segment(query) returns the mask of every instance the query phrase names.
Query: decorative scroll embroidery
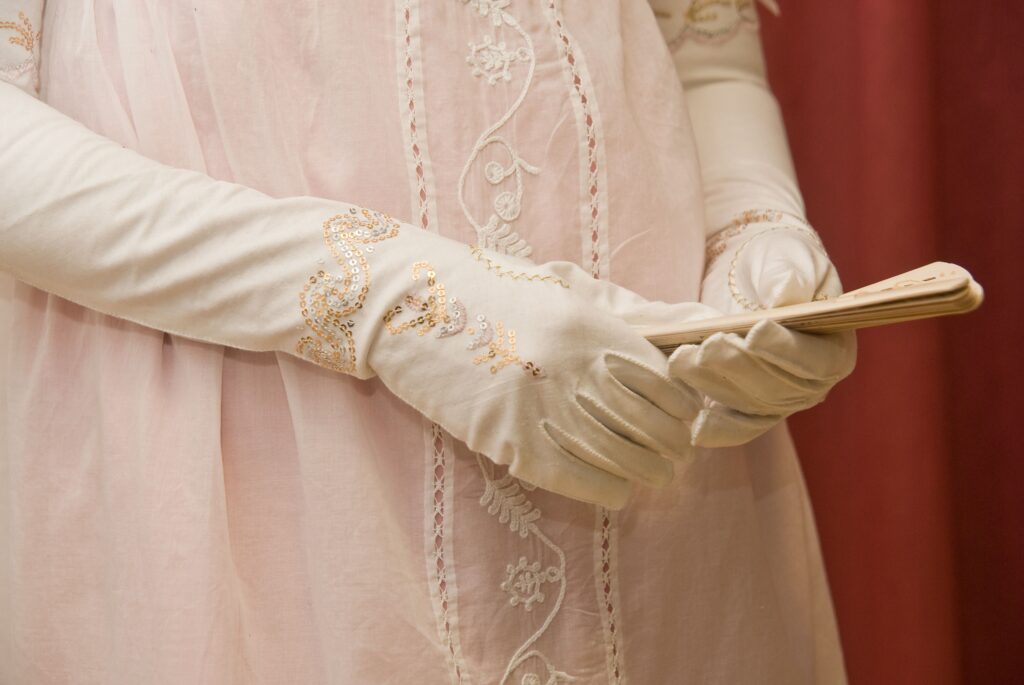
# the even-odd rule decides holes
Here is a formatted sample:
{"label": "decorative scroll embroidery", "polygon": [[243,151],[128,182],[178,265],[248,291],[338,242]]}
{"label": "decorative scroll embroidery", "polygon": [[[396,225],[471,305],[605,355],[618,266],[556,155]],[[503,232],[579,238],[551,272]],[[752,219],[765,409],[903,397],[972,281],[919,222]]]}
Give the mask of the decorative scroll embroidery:
{"label": "decorative scroll embroidery", "polygon": [[37,47],[41,38],[41,31],[35,31],[32,22],[23,12],[18,12],[18,21],[0,21],[0,30],[14,31],[14,35],[8,36],[8,42],[13,45],[22,47],[30,56],[22,62],[13,65],[0,67],[0,76],[13,82],[25,74],[32,72],[34,91],[39,92]]}
{"label": "decorative scroll embroidery", "polygon": [[500,523],[507,524],[512,532],[525,539],[532,537],[541,543],[557,560],[557,564],[545,567],[540,561],[529,562],[525,557],[520,557],[517,563],[507,565],[505,576],[499,587],[509,595],[509,604],[531,612],[535,606],[545,603],[549,593],[542,589],[547,584],[558,584],[558,592],[541,626],[516,650],[508,664],[499,685],[506,685],[516,672],[527,667],[527,662],[533,659],[543,664],[545,673],[541,674],[531,670],[523,674],[519,682],[523,685],[553,685],[577,681],[575,677],[556,669],[550,659],[540,651],[533,648],[557,616],[564,600],[567,584],[565,575],[566,559],[564,551],[542,532],[538,526],[541,515],[523,491],[528,485],[507,473],[499,478],[495,473],[495,466],[483,457],[477,454],[477,462],[486,487],[479,503],[492,515],[497,515]]}
{"label": "decorative scroll embroidery", "polygon": [[[749,311],[763,310],[764,306],[741,293],[736,274],[739,258],[742,252],[750,243],[767,235],[779,231],[791,231],[801,233],[811,238],[821,250],[826,251],[819,235],[800,217],[776,210],[747,210],[737,217],[707,241],[705,253],[705,272],[728,250],[730,241],[744,234],[752,224],[776,224],[759,230],[737,246],[732,256],[727,278],[731,296],[735,302]],[[815,297],[815,301],[828,299],[828,295],[822,294]],[[796,223],[782,223],[785,219]]]}
{"label": "decorative scroll embroidery", "polygon": [[[516,19],[507,10],[512,0],[460,0],[469,8],[476,9],[480,16],[490,20],[491,30],[479,43],[470,42],[466,61],[474,76],[482,78],[491,86],[512,81],[512,66],[521,63],[526,65],[527,73],[517,97],[507,111],[495,122],[486,128],[477,140],[461,173],[458,183],[458,199],[464,214],[477,233],[478,240],[484,247],[519,256],[528,256],[533,248],[511,227],[521,214],[524,189],[524,173],[536,175],[541,171],[521,158],[512,144],[497,132],[510,121],[525,99],[534,78],[536,60],[532,40]],[[490,185],[498,187],[511,178],[515,185],[514,190],[502,190],[493,200],[491,216],[482,223],[475,218],[465,199],[466,179],[484,151],[491,147],[498,147],[508,158],[508,162],[490,161],[483,167],[483,177]],[[499,40],[497,32],[507,26],[523,44],[512,48],[505,40]]]}
{"label": "decorative scroll embroidery", "polygon": [[[474,365],[491,362],[490,371],[494,375],[507,366],[516,365],[528,374],[535,377],[544,376],[543,370],[531,361],[523,361],[517,352],[516,333],[511,328],[506,332],[502,322],[498,321],[492,327],[484,315],[477,315],[478,327],[466,327],[467,311],[463,303],[453,297],[447,297],[445,285],[437,282],[437,274],[429,262],[422,261],[412,264],[412,280],[419,281],[422,273],[426,273],[427,294],[425,298],[412,294],[407,295],[402,304],[396,306],[385,314],[383,321],[389,332],[394,335],[416,329],[417,335],[422,336],[436,329],[438,338],[450,337],[465,332],[473,338],[467,346],[470,351],[485,346],[486,350],[471,359]],[[412,317],[395,324],[396,318],[408,309]]]}
{"label": "decorative scroll embroidery", "polygon": [[[735,36],[743,28],[757,29],[758,23],[756,4],[758,0],[693,0],[683,12],[682,26],[677,35],[668,42],[670,50],[678,49],[687,38],[702,43],[723,43]],[[760,0],[772,13],[779,14],[779,9],[774,0]],[[657,9],[655,13],[660,19],[672,19],[672,13]]]}
{"label": "decorative scroll embroidery", "polygon": [[324,222],[324,239],[335,260],[343,269],[343,275],[331,274],[323,270],[310,277],[299,296],[302,315],[307,326],[316,335],[303,337],[297,344],[297,353],[321,366],[344,373],[351,373],[356,369],[357,356],[352,333],[354,322],[346,318],[362,308],[370,286],[370,269],[361,246],[369,253],[373,252],[374,244],[397,235],[400,225],[389,216],[372,210],[351,208],[348,212],[334,216]]}

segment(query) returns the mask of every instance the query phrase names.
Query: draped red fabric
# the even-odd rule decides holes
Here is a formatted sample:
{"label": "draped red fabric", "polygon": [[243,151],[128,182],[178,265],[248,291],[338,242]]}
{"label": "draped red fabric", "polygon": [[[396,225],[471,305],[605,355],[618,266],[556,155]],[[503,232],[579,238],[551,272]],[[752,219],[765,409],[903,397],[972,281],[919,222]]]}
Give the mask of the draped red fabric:
{"label": "draped red fabric", "polygon": [[784,2],[782,20],[765,17],[764,29],[770,77],[784,111],[810,219],[823,235],[849,289],[940,259],[965,265],[987,289],[983,309],[965,317],[900,325],[861,332],[858,370],[822,406],[791,421],[814,504],[852,684],[1024,683],[1024,450],[1020,423],[1024,374],[1019,345],[1024,336],[1024,288],[1018,275],[1024,245],[1024,4],[1005,1],[974,3],[928,0],[875,1]]}

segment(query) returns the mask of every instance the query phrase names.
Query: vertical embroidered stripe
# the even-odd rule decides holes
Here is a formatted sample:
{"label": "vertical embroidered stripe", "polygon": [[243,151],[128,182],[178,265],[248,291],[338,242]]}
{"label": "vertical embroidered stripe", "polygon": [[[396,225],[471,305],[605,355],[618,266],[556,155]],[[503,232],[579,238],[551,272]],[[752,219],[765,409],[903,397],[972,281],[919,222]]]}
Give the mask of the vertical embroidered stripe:
{"label": "vertical embroidered stripe", "polygon": [[[427,576],[440,641],[447,653],[452,685],[469,685],[471,681],[467,675],[459,641],[457,604],[452,537],[452,485],[451,442],[440,427],[424,418],[425,467],[425,521]],[[421,228],[437,232],[438,227],[433,200],[435,195],[427,144],[425,116],[420,107],[423,100],[418,0],[404,0],[396,4],[396,36],[399,91],[402,95],[400,111],[411,190],[411,208]]]}
{"label": "vertical embroidered stripe", "polygon": [[622,666],[621,642],[617,608],[619,603],[617,557],[617,518],[616,513],[602,507],[595,507],[595,540],[594,547],[597,600],[601,614],[604,637],[608,681],[610,685],[624,685],[626,681]]}
{"label": "vertical embroidered stripe", "polygon": [[411,207],[423,229],[437,231],[437,221],[432,199],[435,195],[427,145],[425,115],[418,105],[423,102],[418,0],[406,0],[398,6],[398,45],[399,91],[405,96],[401,110],[407,162],[412,183],[412,196]]}
{"label": "vertical embroidered stripe", "polygon": [[[608,279],[610,270],[607,228],[607,207],[604,142],[598,110],[583,57],[566,27],[559,0],[547,0],[547,14],[561,51],[577,122],[580,139],[581,222],[583,266],[596,278]],[[616,515],[608,510],[597,506],[595,513],[595,537],[594,548],[595,580],[605,646],[608,683],[622,685],[626,682],[623,670],[623,659],[617,609],[618,604]]]}
{"label": "vertical embroidered stripe", "polygon": [[424,430],[430,457],[427,461],[427,546],[427,570],[440,640],[447,651],[451,682],[455,685],[469,685],[458,639],[457,606],[455,592],[455,572],[452,563],[451,519],[452,505],[451,470],[451,443],[439,425],[424,419]]}
{"label": "vertical embroidered stripe", "polygon": [[605,150],[600,118],[590,79],[583,56],[566,27],[560,7],[560,0],[547,0],[547,14],[563,58],[563,67],[569,82],[570,96],[576,116],[580,150],[580,163],[581,225],[585,267],[597,278],[609,278],[608,221],[605,163]]}

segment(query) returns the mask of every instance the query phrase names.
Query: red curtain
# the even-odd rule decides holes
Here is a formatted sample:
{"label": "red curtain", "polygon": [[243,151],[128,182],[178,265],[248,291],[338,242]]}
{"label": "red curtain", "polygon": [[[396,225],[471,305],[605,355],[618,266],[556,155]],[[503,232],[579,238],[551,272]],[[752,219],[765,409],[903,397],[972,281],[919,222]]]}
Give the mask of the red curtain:
{"label": "red curtain", "polygon": [[861,332],[858,369],[821,406],[791,421],[814,504],[852,685],[1024,682],[1024,452],[1020,394],[1024,389],[1020,344],[1024,337],[1024,276],[1015,280],[1024,251],[1024,4],[1010,1],[956,2],[949,0],[833,0],[829,2],[784,2],[782,19],[763,18],[770,78],[782,105],[810,217],[826,241],[847,287],[861,286],[937,259],[966,266],[986,288],[987,301],[979,312],[963,317],[907,324]]}

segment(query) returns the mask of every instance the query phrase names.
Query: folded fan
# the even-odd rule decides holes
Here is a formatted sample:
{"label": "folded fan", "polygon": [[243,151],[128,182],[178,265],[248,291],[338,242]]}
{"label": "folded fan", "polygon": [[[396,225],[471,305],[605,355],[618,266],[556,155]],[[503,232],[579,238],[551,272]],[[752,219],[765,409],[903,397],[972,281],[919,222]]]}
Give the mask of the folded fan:
{"label": "folded fan", "polygon": [[983,302],[983,290],[967,270],[957,265],[943,262],[934,263],[844,294],[837,298],[683,323],[677,326],[651,326],[638,328],[649,341],[663,350],[670,351],[680,345],[698,343],[718,332],[747,333],[759,320],[770,319],[790,329],[816,333],[825,333],[884,325],[906,321],[971,312]]}

